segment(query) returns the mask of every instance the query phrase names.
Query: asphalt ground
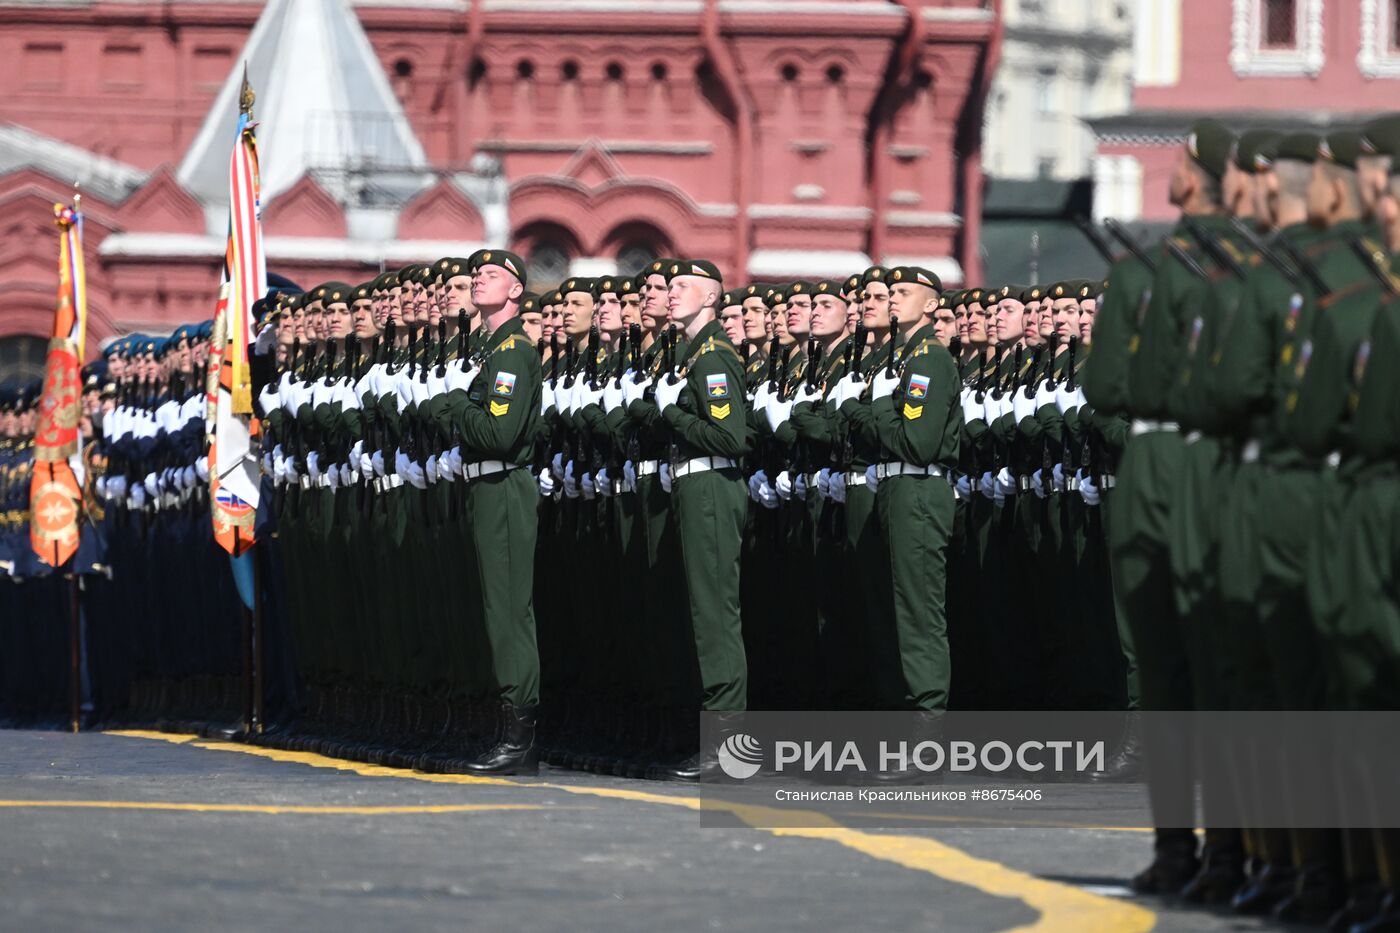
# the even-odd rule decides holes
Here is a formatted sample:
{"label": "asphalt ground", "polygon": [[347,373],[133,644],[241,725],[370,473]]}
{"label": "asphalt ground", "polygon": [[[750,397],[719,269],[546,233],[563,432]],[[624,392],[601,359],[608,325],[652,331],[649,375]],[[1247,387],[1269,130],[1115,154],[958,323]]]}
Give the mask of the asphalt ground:
{"label": "asphalt ground", "polygon": [[1125,879],[1148,860],[1151,836],[1142,830],[954,827],[860,830],[832,824],[782,828],[704,828],[694,788],[543,769],[539,779],[488,779],[404,771],[298,753],[161,733],[58,733],[5,731],[0,743],[0,930],[302,930],[423,929],[548,930],[841,929],[1102,931],[1268,929],[1260,923],[1128,896]]}

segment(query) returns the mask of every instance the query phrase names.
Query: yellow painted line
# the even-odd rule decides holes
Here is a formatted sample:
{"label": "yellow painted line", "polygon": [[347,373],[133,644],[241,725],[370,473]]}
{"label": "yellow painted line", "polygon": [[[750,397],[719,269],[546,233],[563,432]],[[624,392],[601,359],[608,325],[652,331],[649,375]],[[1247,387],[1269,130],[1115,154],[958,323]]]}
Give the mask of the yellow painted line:
{"label": "yellow painted line", "polygon": [[273,805],[121,801],[60,800],[0,800],[0,809],[25,809],[30,808],[63,809],[149,810],[224,813],[367,815],[393,814],[446,814],[491,811],[565,809],[575,810],[594,809],[582,807],[557,808],[543,805],[517,804],[405,805],[399,806],[341,806]]}
{"label": "yellow painted line", "polygon": [[178,744],[189,743],[198,737],[194,735],[180,735],[156,731],[140,730],[114,730],[107,733],[120,736],[158,740]]}
{"label": "yellow painted line", "polygon": [[[860,831],[843,827],[821,814],[711,801],[705,807],[728,810],[749,825],[776,836],[834,842],[862,854],[974,889],[991,896],[1019,900],[1038,912],[1038,920],[1005,933],[1145,933],[1155,927],[1156,913],[1140,905],[1097,895],[1073,886],[1045,880],[986,859],[981,859],[929,838]],[[356,763],[303,752],[291,752],[225,742],[197,741],[194,746],[368,775],[441,783],[507,785],[558,790],[574,794],[700,809],[700,798],[618,788],[583,787],[472,776],[431,774]],[[157,733],[138,736],[169,741],[177,737]],[[782,822],[804,824],[782,826]]]}

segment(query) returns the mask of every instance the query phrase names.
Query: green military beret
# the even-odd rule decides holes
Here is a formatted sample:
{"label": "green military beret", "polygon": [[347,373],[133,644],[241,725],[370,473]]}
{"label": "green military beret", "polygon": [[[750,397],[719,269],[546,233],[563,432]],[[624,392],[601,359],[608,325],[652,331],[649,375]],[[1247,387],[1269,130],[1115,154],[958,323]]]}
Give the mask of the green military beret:
{"label": "green military beret", "polygon": [[910,282],[932,288],[937,291],[942,291],[941,282],[936,274],[926,268],[915,266],[901,266],[890,269],[887,284],[891,285],[902,282]]}
{"label": "green military beret", "polygon": [[768,287],[764,299],[767,307],[772,308],[786,303],[787,293],[785,285],[773,285]]}
{"label": "green military beret", "polygon": [[1211,119],[1202,119],[1193,125],[1186,141],[1187,150],[1192,159],[1214,178],[1219,179],[1223,176],[1235,139],[1230,130],[1218,121]]}
{"label": "green military beret", "polygon": [[[352,300],[351,295],[354,289],[347,283],[336,281],[332,281],[319,286],[317,291],[321,296],[321,300],[327,305],[335,303],[348,303]],[[426,270],[429,267],[422,267]]]}
{"label": "green military beret", "polygon": [[855,297],[858,297],[863,285],[861,274],[857,273],[850,276],[844,281],[842,289],[842,295],[848,300]]}
{"label": "green military beret", "polygon": [[668,271],[671,266],[679,263],[680,259],[664,258],[657,258],[647,265],[642,276],[660,275],[664,277],[668,277]]}
{"label": "green military beret", "polygon": [[316,286],[306,293],[305,305],[309,305],[316,302],[324,302],[327,293],[330,285],[335,283],[325,283]]}
{"label": "green military beret", "polygon": [[1368,122],[1362,127],[1360,147],[1363,155],[1373,155],[1388,156],[1394,159],[1400,158],[1400,114],[1390,114]]}
{"label": "green military beret", "polygon": [[792,282],[786,288],[786,293],[789,298],[795,295],[803,294],[810,295],[814,292],[813,286],[809,283],[805,282]]}
{"label": "green military beret", "polygon": [[351,301],[366,300],[372,299],[373,293],[377,288],[375,281],[371,281],[355,286],[352,292]]}
{"label": "green military beret", "polygon": [[1014,300],[1022,304],[1026,303],[1030,300],[1029,296],[1030,288],[1023,285],[1002,285],[995,293],[998,300]]}
{"label": "green military beret", "polygon": [[597,280],[590,277],[573,277],[565,281],[560,287],[560,291],[564,294],[578,292],[590,294],[596,299],[597,295],[596,287]]}
{"label": "green military beret", "polygon": [[861,285],[867,285],[874,281],[886,282],[890,270],[882,266],[871,266],[861,274]]}
{"label": "green military beret", "polygon": [[595,296],[599,298],[604,294],[611,293],[620,297],[622,293],[621,285],[622,279],[614,276],[598,277],[595,282]]}
{"label": "green military beret", "polygon": [[772,286],[765,283],[752,283],[744,288],[747,297],[758,297],[766,300],[767,295],[771,292]]}
{"label": "green military beret", "polygon": [[285,300],[283,306],[286,313],[290,314],[295,311],[303,308],[307,300],[306,293],[298,293],[288,296]]}
{"label": "green military beret", "polygon": [[845,283],[839,280],[831,279],[819,281],[813,285],[813,295],[834,295],[840,297],[842,296]]}
{"label": "green military beret", "polygon": [[698,259],[673,260],[663,272],[668,282],[673,278],[681,276],[694,276],[706,278],[722,284],[722,277],[717,266],[708,260]]}
{"label": "green military beret", "polygon": [[527,292],[520,298],[519,307],[521,313],[537,312],[541,310],[540,296]]}
{"label": "green military beret", "polygon": [[627,278],[621,278],[616,281],[616,290],[619,298],[639,292],[639,283],[637,277],[629,277]]}
{"label": "green military beret", "polygon": [[556,290],[548,294],[548,299],[545,303],[553,305],[561,304],[564,300],[564,291],[557,289]]}
{"label": "green military beret", "polygon": [[488,265],[496,266],[504,269],[518,279],[522,286],[526,285],[526,267],[523,259],[515,253],[506,250],[496,249],[488,249],[475,252],[469,260],[472,270]]}
{"label": "green military beret", "polygon": [[1360,132],[1353,130],[1345,130],[1327,134],[1318,146],[1318,158],[1355,170],[1358,157],[1362,154]]}
{"label": "green military beret", "polygon": [[440,279],[445,282],[451,278],[458,276],[471,276],[475,268],[469,258],[448,257],[438,261],[436,265]]}
{"label": "green military beret", "polygon": [[1299,161],[1311,164],[1316,160],[1321,140],[1316,134],[1305,133],[1287,134],[1280,138],[1274,147],[1273,160],[1290,160]]}
{"label": "green military beret", "polygon": [[982,304],[986,296],[986,290],[980,287],[975,287],[964,291],[962,297],[963,303],[968,305],[977,304]]}
{"label": "green military beret", "polygon": [[1259,165],[1258,158],[1261,150],[1279,138],[1279,134],[1271,131],[1255,129],[1247,131],[1240,136],[1236,144],[1234,162],[1241,171],[1252,173],[1262,170]]}
{"label": "green military beret", "polygon": [[723,292],[719,304],[721,308],[741,305],[746,295],[745,289],[731,289]]}

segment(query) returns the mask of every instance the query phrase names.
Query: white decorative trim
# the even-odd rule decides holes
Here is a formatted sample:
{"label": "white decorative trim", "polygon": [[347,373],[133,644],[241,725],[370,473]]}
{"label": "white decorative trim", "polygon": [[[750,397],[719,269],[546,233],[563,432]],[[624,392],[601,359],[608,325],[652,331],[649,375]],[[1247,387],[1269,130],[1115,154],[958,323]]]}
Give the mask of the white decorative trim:
{"label": "white decorative trim", "polygon": [[801,201],[819,201],[825,196],[825,189],[819,185],[813,184],[800,184],[794,187],[792,194],[794,200]]}
{"label": "white decorative trim", "polygon": [[[264,239],[265,253],[269,259],[301,261],[351,261],[377,265],[380,261],[399,262],[422,261],[424,256],[467,255],[487,244],[461,241],[417,240],[356,240],[316,237],[271,236]],[[104,239],[98,251],[101,256],[152,258],[203,258],[223,256],[227,243],[226,237],[157,233],[114,233]]]}
{"label": "white decorative trim", "polygon": [[1231,67],[1239,77],[1317,76],[1325,62],[1323,16],[1323,0],[1299,0],[1296,24],[1298,43],[1296,49],[1274,50],[1261,48],[1262,26],[1260,12],[1262,0],[1233,0]]}
{"label": "white decorative trim", "polygon": [[886,219],[891,227],[936,227],[940,228],[957,227],[962,226],[962,218],[955,213],[945,212],[902,210],[889,210],[886,215]]}
{"label": "white decorative trim", "polygon": [[569,275],[576,277],[602,277],[616,275],[618,271],[616,259],[611,257],[577,257],[570,262]]}
{"label": "white decorative trim", "polygon": [[928,269],[936,274],[944,286],[959,285],[964,282],[964,273],[960,264],[956,259],[946,256],[908,256],[886,255],[882,264],[888,268],[898,266],[917,266]]}
{"label": "white decorative trim", "polygon": [[765,13],[821,15],[834,14],[867,17],[875,16],[894,17],[903,17],[905,13],[902,7],[880,0],[843,0],[839,2],[832,0],[719,0],[719,11],[726,13]]}
{"label": "white decorative trim", "polygon": [[676,14],[695,14],[704,9],[701,0],[483,0],[483,9],[487,12],[567,13],[577,12]]}
{"label": "white decorative trim", "polygon": [[872,215],[870,208],[808,205],[754,204],[749,207],[749,216],[753,219],[780,219],[842,221],[867,221]]}
{"label": "white decorative trim", "polygon": [[835,277],[848,274],[852,271],[865,269],[872,264],[866,253],[856,251],[783,249],[757,249],[750,253],[747,272],[751,276]]}
{"label": "white decorative trim", "polygon": [[1365,78],[1400,78],[1400,52],[1391,49],[1389,39],[1393,25],[1390,21],[1391,4],[1385,0],[1361,0],[1361,28],[1360,48],[1357,60],[1359,69]]}
{"label": "white decorative trim", "polygon": [[994,10],[988,7],[979,8],[969,7],[925,7],[922,12],[922,18],[927,21],[952,22],[992,22],[995,15]]}
{"label": "white decorative trim", "polygon": [[[713,143],[706,141],[677,141],[673,142],[638,140],[599,140],[595,143],[605,154],[707,155],[713,153]],[[546,153],[563,152],[572,153],[590,144],[590,140],[529,140],[487,139],[477,143],[477,150],[488,152],[529,152]]]}
{"label": "white decorative trim", "polygon": [[922,196],[918,191],[910,190],[897,190],[891,192],[889,199],[890,203],[894,204],[910,206],[917,205],[922,203]]}

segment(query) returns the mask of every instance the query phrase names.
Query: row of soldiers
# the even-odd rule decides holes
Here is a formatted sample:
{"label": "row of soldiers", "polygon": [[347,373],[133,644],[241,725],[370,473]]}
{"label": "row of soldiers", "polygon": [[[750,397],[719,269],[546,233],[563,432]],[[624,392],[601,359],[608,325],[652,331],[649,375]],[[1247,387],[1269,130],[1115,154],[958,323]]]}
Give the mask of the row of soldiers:
{"label": "row of soldiers", "polygon": [[[1106,530],[1115,596],[1135,653],[1142,708],[1149,710],[1363,710],[1396,708],[1400,654],[1400,603],[1395,592],[1400,392],[1393,363],[1400,322],[1390,256],[1400,247],[1400,117],[1385,117],[1360,129],[1317,134],[1250,131],[1237,136],[1213,120],[1194,125],[1173,168],[1169,193],[1181,219],[1161,243],[1145,249],[1120,229],[1113,232],[1129,250],[1111,269],[1081,387],[1095,410],[1128,419]],[[1284,786],[1297,808],[1336,787],[1292,784],[1289,764],[1252,762],[1250,749],[1230,749],[1237,764],[1220,765],[1221,755],[1197,755],[1190,733],[1144,732],[1154,811],[1181,813],[1199,789],[1205,825],[1203,847],[1190,826],[1158,825],[1153,863],[1132,881],[1138,892],[1169,894],[1290,922],[1325,923],[1333,930],[1374,931],[1400,929],[1400,835],[1360,819],[1346,831],[1239,826],[1234,817],[1249,800],[1253,766]],[[1382,795],[1393,783],[1394,771],[1349,758],[1334,766]]]}

